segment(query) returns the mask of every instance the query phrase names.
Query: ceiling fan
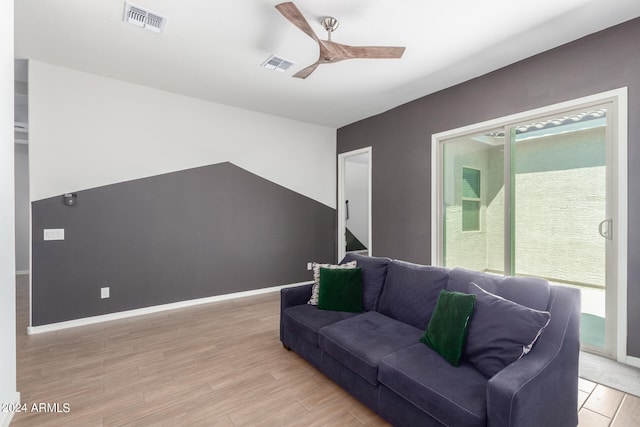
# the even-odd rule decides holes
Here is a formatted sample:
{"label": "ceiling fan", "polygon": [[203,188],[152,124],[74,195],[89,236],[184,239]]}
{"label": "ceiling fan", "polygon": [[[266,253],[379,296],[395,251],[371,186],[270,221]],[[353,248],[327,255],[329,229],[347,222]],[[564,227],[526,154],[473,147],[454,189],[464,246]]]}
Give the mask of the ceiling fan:
{"label": "ceiling fan", "polygon": [[275,6],[278,11],[287,19],[306,34],[317,42],[320,50],[319,59],[313,64],[305,68],[293,75],[293,77],[304,79],[308,77],[320,64],[328,64],[350,59],[363,58],[368,59],[391,58],[400,58],[405,51],[405,47],[371,46],[351,46],[331,41],[332,32],[338,27],[338,21],[332,17],[325,17],[321,22],[328,34],[328,40],[323,40],[319,39],[312,29],[309,24],[300,11],[293,2],[285,2]]}

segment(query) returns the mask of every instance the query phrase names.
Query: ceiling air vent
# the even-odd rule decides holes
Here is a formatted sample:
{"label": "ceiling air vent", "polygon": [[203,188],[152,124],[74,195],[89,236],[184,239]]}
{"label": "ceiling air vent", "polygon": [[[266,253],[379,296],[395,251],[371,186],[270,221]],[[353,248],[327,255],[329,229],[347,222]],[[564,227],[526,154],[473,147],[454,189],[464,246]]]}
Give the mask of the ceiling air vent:
{"label": "ceiling air vent", "polygon": [[145,28],[158,33],[163,29],[165,18],[154,14],[149,12],[146,19]]}
{"label": "ceiling air vent", "polygon": [[294,63],[283,58],[272,55],[260,66],[266,67],[265,68],[281,72],[283,72],[290,68]]}
{"label": "ceiling air vent", "polygon": [[161,32],[164,27],[167,18],[165,18],[135,5],[125,2],[124,21],[136,26],[150,30],[158,33]]}

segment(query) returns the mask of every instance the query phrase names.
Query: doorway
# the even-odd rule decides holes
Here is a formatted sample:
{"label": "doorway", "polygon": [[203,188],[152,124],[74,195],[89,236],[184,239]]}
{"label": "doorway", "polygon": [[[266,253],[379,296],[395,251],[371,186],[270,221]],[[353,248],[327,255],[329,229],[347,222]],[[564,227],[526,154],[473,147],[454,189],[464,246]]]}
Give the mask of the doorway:
{"label": "doorway", "polygon": [[623,131],[627,117],[621,118],[619,107],[627,91],[613,92],[544,108],[433,136],[435,180],[434,219],[432,225],[436,243],[432,249],[438,265],[467,268],[504,275],[542,277],[553,283],[580,288],[582,296],[581,341],[583,349],[620,360],[626,356],[626,246],[626,142]]}
{"label": "doorway", "polygon": [[371,147],[340,154],[338,158],[338,260],[342,259],[346,253],[353,252],[372,256],[371,223]]}
{"label": "doorway", "polygon": [[28,123],[28,60],[15,59],[14,64],[14,163],[15,198],[15,266],[17,274],[28,274],[30,267],[30,231],[31,227],[30,218],[29,176]]}

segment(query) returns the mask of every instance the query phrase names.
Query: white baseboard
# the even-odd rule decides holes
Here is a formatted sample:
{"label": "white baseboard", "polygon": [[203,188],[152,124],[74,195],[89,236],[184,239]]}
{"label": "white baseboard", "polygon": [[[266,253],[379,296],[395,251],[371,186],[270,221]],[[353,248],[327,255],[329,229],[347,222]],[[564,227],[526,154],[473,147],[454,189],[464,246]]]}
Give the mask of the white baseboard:
{"label": "white baseboard", "polygon": [[640,358],[635,357],[631,356],[626,356],[626,364],[628,364],[628,365],[640,368]]}
{"label": "white baseboard", "polygon": [[28,270],[19,270],[14,273],[17,275],[27,275],[31,272]]}
{"label": "white baseboard", "polygon": [[[13,418],[14,412],[0,412],[0,427],[9,427],[10,424]],[[4,402],[2,403],[17,404],[15,405],[20,404],[20,393],[16,392],[11,402]]]}
{"label": "white baseboard", "polygon": [[312,281],[307,281],[290,284],[234,293],[219,295],[197,299],[182,301],[160,305],[112,313],[84,318],[49,324],[37,326],[31,326],[27,328],[27,334],[31,335],[87,325],[137,316],[165,311],[178,309],[203,304],[258,295],[267,293],[276,292],[284,288],[293,287],[313,283]]}

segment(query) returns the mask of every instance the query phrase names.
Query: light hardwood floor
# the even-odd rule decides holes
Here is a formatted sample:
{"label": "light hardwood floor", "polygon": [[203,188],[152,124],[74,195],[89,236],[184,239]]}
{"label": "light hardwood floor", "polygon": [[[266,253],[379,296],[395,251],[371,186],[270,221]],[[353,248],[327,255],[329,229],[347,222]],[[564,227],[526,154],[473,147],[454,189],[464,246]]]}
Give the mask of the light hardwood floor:
{"label": "light hardwood floor", "polygon": [[[284,350],[279,341],[279,294],[275,293],[205,305],[32,336],[25,335],[28,322],[28,276],[18,276],[17,293],[17,335],[18,389],[29,410],[34,403],[65,404],[69,404],[70,412],[36,412],[16,413],[10,426],[352,426],[389,426],[383,420],[292,352]],[[580,386],[580,427],[616,426],[627,427],[640,425],[640,399],[581,379]]]}

